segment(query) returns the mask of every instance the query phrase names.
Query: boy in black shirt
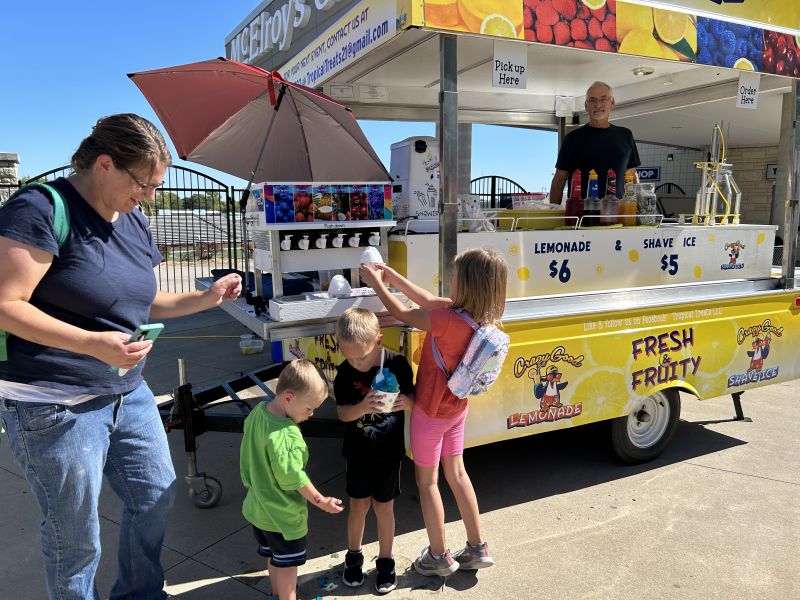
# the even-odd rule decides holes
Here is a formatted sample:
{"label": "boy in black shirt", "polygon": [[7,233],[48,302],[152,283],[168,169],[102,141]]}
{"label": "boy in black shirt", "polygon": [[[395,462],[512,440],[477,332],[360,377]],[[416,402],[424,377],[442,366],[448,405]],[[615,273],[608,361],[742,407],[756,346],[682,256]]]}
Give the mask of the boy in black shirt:
{"label": "boy in black shirt", "polygon": [[[342,580],[347,586],[356,587],[364,583],[362,541],[366,517],[371,505],[376,515],[379,544],[379,555],[376,561],[376,590],[383,595],[397,587],[392,550],[395,523],[392,502],[400,493],[400,466],[405,451],[403,410],[410,410],[413,404],[414,387],[411,367],[403,356],[388,353],[382,347],[382,338],[377,317],[366,309],[350,308],[338,319],[336,331],[340,352],[347,359],[340,364],[334,382],[334,390],[339,418],[347,423],[343,448],[346,464],[346,490],[350,498],[348,514],[348,546]],[[370,391],[381,364],[397,378],[400,393],[387,413],[383,411],[383,405]]]}

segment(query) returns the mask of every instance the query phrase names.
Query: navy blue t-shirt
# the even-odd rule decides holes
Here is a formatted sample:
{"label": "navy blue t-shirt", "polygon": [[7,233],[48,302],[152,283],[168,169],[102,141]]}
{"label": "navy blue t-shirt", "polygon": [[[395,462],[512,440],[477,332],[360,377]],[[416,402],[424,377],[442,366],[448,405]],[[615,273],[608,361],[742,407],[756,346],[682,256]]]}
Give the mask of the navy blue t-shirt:
{"label": "navy blue t-shirt", "polygon": [[[120,213],[115,223],[109,223],[98,214],[66,179],[61,178],[49,184],[59,190],[68,208],[71,232],[60,249],[53,233],[53,207],[48,197],[38,190],[25,191],[0,209],[0,235],[47,251],[56,257],[30,298],[30,303],[52,317],[86,330],[99,332],[114,330],[130,333],[138,326],[148,322],[150,309],[158,289],[153,269],[162,258],[154,242],[145,216],[137,209],[128,214]],[[78,394],[116,394],[131,391],[141,383],[144,360],[122,376],[94,357],[36,344],[9,334],[8,341],[8,360],[0,363],[0,379],[58,389]]]}
{"label": "navy blue t-shirt", "polygon": [[594,169],[598,176],[598,197],[602,198],[606,195],[608,170],[613,170],[616,176],[616,196],[622,198],[624,191],[625,170],[642,165],[631,130],[610,124],[608,128],[597,128],[587,124],[567,134],[557,156],[556,168],[569,172],[567,181],[570,185],[573,173],[577,168],[582,171],[581,186],[581,194],[583,198],[587,197],[589,172]]}

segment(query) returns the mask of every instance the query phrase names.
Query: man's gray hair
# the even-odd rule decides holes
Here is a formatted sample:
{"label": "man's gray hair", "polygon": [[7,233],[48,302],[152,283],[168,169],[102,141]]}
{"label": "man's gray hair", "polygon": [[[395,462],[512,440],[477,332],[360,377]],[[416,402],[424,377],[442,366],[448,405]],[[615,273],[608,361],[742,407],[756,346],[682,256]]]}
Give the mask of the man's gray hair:
{"label": "man's gray hair", "polygon": [[613,98],[613,91],[612,87],[608,84],[602,81],[595,81],[587,88],[585,96],[588,98],[590,90],[595,87],[601,86],[607,88],[609,97]]}

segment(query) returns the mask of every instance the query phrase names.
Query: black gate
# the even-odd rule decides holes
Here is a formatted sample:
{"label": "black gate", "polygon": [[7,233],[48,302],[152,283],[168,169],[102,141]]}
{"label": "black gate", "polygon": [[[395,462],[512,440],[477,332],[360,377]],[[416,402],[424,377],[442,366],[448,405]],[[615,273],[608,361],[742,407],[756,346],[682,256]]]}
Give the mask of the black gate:
{"label": "black gate", "polygon": [[470,193],[479,197],[482,209],[495,208],[511,208],[512,199],[512,193],[525,194],[526,190],[513,180],[499,176],[494,175],[479,177],[471,180],[470,185]]}
{"label": "black gate", "polygon": [[[239,210],[234,200],[234,193],[238,197],[242,191],[229,188],[221,182],[195,170],[179,166],[171,166],[166,169],[164,187],[157,189],[154,201],[142,203],[141,208],[148,217],[155,242],[164,259],[157,269],[159,289],[163,291],[178,292],[194,290],[194,280],[199,277],[209,277],[214,269],[237,269],[240,262],[241,242],[238,231]],[[68,165],[34,176],[26,182],[38,181],[43,182],[70,175],[72,171]],[[16,191],[17,185],[10,192]]]}

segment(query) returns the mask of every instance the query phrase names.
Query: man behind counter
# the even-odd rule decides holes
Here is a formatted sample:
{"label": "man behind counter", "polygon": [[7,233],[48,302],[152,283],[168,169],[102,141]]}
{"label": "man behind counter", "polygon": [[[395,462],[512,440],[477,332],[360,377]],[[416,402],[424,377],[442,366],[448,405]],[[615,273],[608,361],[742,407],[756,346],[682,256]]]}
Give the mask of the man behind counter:
{"label": "man behind counter", "polygon": [[615,104],[612,88],[607,84],[599,81],[592,84],[586,92],[585,107],[589,117],[589,123],[569,133],[564,139],[558,154],[555,173],[551,184],[550,202],[556,204],[561,203],[565,184],[577,168],[582,172],[581,183],[582,197],[585,197],[588,184],[589,171],[594,169],[598,176],[598,195],[602,198],[606,194],[607,174],[610,168],[616,175],[616,195],[621,198],[624,191],[624,177],[627,169],[638,167],[641,163],[632,133],[628,128],[609,124],[609,116]]}

